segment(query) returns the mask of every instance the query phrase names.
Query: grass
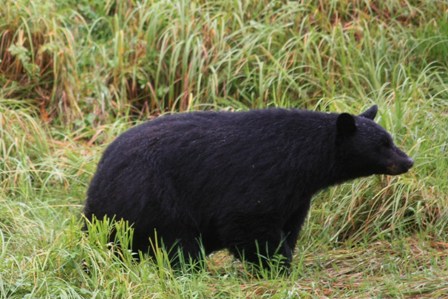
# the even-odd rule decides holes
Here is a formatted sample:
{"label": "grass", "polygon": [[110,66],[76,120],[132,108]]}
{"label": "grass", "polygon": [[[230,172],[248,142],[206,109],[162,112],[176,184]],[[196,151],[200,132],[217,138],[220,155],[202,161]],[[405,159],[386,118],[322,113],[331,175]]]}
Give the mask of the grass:
{"label": "grass", "polygon": [[[448,52],[448,5],[443,1],[327,1],[183,1],[51,1],[7,0],[0,9],[0,298],[297,298],[361,298],[372,297],[439,298],[448,296],[448,66],[446,59]],[[312,209],[298,242],[291,275],[287,278],[275,272],[256,277],[225,252],[214,253],[200,271],[174,271],[167,265],[163,251],[155,262],[144,256],[137,264],[126,251],[120,259],[101,243],[111,226],[95,224],[96,234],[87,237],[82,234],[80,217],[86,189],[103,150],[117,135],[133,125],[163,113],[206,109],[235,110],[269,107],[296,107],[316,110],[358,113],[373,103],[380,106],[379,123],[393,134],[397,144],[414,158],[415,166],[410,173],[397,177],[378,176],[359,180],[323,191],[314,198]],[[122,228],[121,238],[127,239],[126,229]]]}

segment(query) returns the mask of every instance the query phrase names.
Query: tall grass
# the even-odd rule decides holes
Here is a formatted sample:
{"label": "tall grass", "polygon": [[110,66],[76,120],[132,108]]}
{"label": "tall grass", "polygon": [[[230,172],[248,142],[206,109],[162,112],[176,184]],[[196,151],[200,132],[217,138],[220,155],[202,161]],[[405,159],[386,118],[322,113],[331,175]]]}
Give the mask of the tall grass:
{"label": "tall grass", "polygon": [[[80,1],[7,0],[0,7],[0,298],[47,297],[92,298],[159,298],[212,298],[387,297],[445,297],[448,293],[448,234],[448,66],[446,59],[448,52],[448,4],[444,1],[247,1],[154,1]],[[101,242],[113,227],[106,222],[98,222],[91,227],[96,233],[86,236],[81,233],[81,211],[86,189],[103,149],[116,136],[134,124],[167,112],[203,109],[234,110],[269,107],[293,107],[317,110],[359,113],[374,102],[380,106],[378,121],[416,161],[412,172],[399,177],[379,176],[355,181],[323,191],[316,197],[299,241],[290,277],[273,272],[258,278],[224,252],[213,254],[199,271],[175,270],[168,267],[164,251],[154,262],[144,255],[138,263],[126,251],[116,254]],[[120,227],[118,235],[124,243],[129,237],[127,227]]]}

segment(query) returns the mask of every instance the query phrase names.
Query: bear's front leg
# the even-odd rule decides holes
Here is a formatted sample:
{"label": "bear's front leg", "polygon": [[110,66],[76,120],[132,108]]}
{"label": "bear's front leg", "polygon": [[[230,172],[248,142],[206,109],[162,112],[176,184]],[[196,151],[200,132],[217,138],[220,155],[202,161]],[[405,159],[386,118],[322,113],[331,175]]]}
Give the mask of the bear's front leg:
{"label": "bear's front leg", "polygon": [[310,206],[310,198],[304,202],[304,204],[300,207],[293,213],[289,217],[283,226],[283,230],[286,236],[286,241],[288,245],[291,249],[293,254],[295,248],[300,231],[308,213]]}

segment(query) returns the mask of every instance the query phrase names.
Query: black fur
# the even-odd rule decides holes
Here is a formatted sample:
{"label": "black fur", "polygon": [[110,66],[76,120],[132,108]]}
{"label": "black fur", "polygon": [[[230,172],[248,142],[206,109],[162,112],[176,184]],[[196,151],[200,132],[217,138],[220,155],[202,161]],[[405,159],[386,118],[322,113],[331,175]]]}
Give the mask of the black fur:
{"label": "black fur", "polygon": [[376,174],[399,174],[407,171],[413,164],[412,160],[394,145],[389,134],[373,121],[378,109],[374,106],[360,115],[340,114],[293,110],[273,109],[244,112],[198,112],[164,116],[131,129],[120,136],[108,147],[103,156],[89,188],[84,213],[87,218],[108,216],[128,220],[135,228],[133,249],[151,253],[148,238],[154,238],[155,230],[167,248],[174,246],[193,259],[199,258],[200,248],[197,242],[200,238],[206,254],[225,248],[239,257],[242,253],[247,261],[259,263],[258,253],[270,259],[275,252],[287,258],[285,264],[289,266],[300,229],[309,209],[312,195],[323,188],[355,178]]}

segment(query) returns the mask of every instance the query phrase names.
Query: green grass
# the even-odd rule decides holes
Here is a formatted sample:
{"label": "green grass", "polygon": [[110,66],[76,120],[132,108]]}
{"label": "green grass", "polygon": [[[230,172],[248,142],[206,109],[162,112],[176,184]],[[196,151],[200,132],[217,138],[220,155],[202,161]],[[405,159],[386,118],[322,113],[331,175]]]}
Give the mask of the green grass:
{"label": "green grass", "polygon": [[[362,298],[371,297],[440,298],[448,296],[448,105],[448,4],[444,1],[226,1],[98,1],[5,0],[0,10],[0,298]],[[267,107],[295,107],[316,110],[358,113],[373,103],[381,107],[377,122],[392,133],[398,145],[414,158],[416,166],[408,173],[398,177],[377,176],[359,180],[326,190],[317,195],[297,246],[290,277],[274,272],[256,277],[241,263],[234,260],[225,252],[214,253],[199,271],[174,271],[167,264],[164,251],[152,262],[145,255],[137,264],[126,251],[117,256],[103,244],[110,226],[98,223],[92,227],[97,233],[86,236],[81,233],[81,213],[87,187],[103,150],[118,134],[135,124],[168,112],[210,109],[221,110],[242,110]],[[126,242],[126,227],[119,235]]]}

